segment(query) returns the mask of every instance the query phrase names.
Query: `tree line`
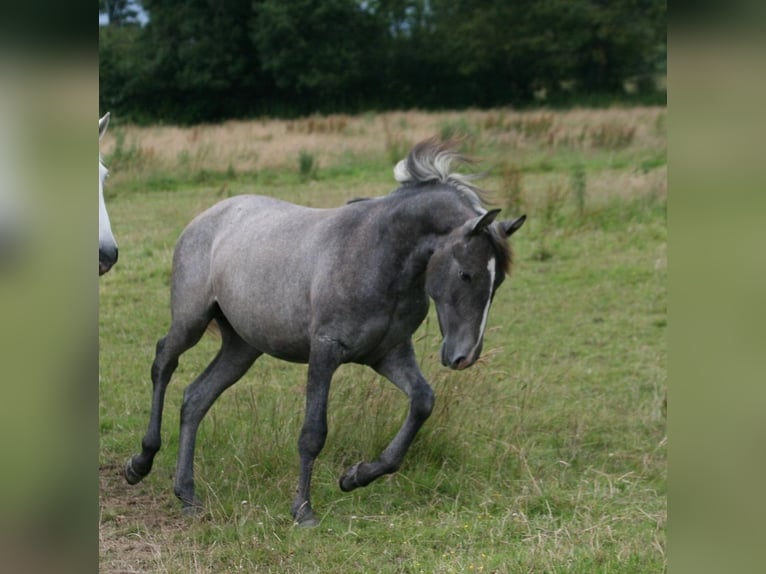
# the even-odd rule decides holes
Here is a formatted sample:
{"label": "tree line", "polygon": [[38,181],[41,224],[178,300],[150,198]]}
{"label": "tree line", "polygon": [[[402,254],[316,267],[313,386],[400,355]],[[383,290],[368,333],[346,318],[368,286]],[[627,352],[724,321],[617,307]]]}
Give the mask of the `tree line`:
{"label": "tree line", "polygon": [[262,115],[290,117],[303,114],[415,108],[432,109],[531,105],[542,101],[549,105],[569,105],[630,98],[653,102],[664,101],[665,93],[657,90],[654,79],[666,73],[666,0],[140,0],[99,0],[100,108],[136,122],[196,123]]}

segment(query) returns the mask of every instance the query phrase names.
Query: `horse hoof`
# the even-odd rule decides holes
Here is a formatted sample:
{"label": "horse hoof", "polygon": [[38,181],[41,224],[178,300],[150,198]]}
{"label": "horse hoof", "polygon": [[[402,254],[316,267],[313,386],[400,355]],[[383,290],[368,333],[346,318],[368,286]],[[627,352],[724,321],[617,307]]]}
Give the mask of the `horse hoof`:
{"label": "horse hoof", "polygon": [[358,476],[357,476],[359,467],[362,463],[360,462],[348,469],[341,477],[339,481],[340,489],[344,492],[349,492],[361,486],[358,481]]}
{"label": "horse hoof", "polygon": [[146,475],[138,474],[133,468],[132,462],[132,458],[126,462],[124,471],[124,475],[126,480],[129,484],[134,485],[141,481]]}
{"label": "horse hoof", "polygon": [[184,505],[182,509],[182,513],[185,517],[192,518],[197,518],[204,514],[204,510],[203,506],[200,501],[189,505]]}
{"label": "horse hoof", "polygon": [[301,502],[295,502],[291,509],[291,513],[294,519],[294,525],[301,528],[310,528],[318,526],[319,522],[316,518],[308,501]]}
{"label": "horse hoof", "polygon": [[319,522],[313,514],[310,516],[304,516],[300,521],[296,520],[295,525],[299,528],[315,528],[319,526]]}
{"label": "horse hoof", "polygon": [[313,512],[310,512],[300,518],[295,520],[295,525],[300,528],[313,528],[319,526],[319,520],[314,516]]}

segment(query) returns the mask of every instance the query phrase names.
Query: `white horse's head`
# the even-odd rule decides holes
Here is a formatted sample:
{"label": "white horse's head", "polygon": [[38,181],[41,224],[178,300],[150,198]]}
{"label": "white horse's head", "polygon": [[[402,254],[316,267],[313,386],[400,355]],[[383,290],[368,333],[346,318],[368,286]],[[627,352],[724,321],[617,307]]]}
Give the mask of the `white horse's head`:
{"label": "white horse's head", "polygon": [[[99,275],[105,274],[116,263],[118,256],[118,249],[116,241],[112,233],[110,221],[105,205],[103,191],[103,184],[108,174],[108,170],[103,164],[99,156]],[[106,113],[99,121],[99,141],[103,137],[109,122],[110,114]]]}

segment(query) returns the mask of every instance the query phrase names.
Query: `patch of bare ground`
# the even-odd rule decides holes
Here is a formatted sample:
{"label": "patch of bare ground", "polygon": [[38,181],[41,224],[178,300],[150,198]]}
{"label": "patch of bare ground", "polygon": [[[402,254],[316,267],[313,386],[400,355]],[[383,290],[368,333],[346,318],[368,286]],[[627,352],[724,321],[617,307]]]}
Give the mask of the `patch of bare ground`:
{"label": "patch of bare ground", "polygon": [[122,475],[122,464],[108,464],[99,467],[99,572],[109,574],[155,573],[162,570],[163,554],[179,533],[188,529],[188,520],[179,513],[177,508],[171,508],[168,500],[159,500],[142,485],[129,486]]}

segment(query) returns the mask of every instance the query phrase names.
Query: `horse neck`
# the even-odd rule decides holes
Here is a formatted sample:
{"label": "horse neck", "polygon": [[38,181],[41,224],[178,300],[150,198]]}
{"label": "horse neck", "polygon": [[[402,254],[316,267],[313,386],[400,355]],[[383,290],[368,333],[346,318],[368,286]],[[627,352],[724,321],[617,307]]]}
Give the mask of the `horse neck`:
{"label": "horse neck", "polygon": [[400,197],[389,196],[392,200],[390,205],[385,206],[383,215],[378,220],[378,224],[386,228],[386,234],[392,237],[394,248],[400,261],[405,261],[402,273],[404,280],[420,276],[424,279],[428,262],[434,252],[453,230],[475,215],[472,209],[454,196],[451,191],[425,190],[419,193],[402,193]]}
{"label": "horse neck", "polygon": [[469,205],[460,199],[458,194],[450,187],[445,186],[435,189],[403,189],[389,196],[392,205],[386,207],[386,215],[382,219],[382,223],[389,226],[405,239],[426,236],[444,237],[471,218],[477,215]]}

